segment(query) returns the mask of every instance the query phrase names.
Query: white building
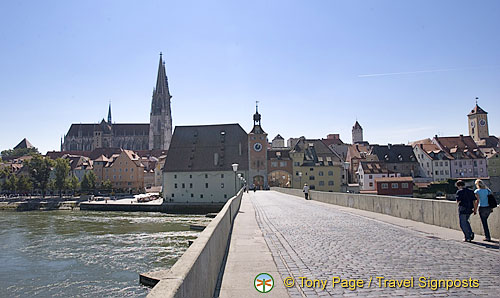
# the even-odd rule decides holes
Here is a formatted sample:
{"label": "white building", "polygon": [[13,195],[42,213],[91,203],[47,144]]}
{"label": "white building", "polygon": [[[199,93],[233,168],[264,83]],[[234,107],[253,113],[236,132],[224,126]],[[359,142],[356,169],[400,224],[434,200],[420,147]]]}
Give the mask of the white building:
{"label": "white building", "polygon": [[400,177],[400,173],[395,173],[388,170],[384,163],[380,162],[373,162],[361,161],[358,168],[358,178],[360,191],[364,191],[367,192],[376,190],[376,185],[375,180],[379,178],[394,177]]}
{"label": "white building", "polygon": [[453,160],[453,157],[444,151],[440,149],[437,145],[433,144],[416,144],[413,148],[415,155],[420,166],[420,174],[422,177],[432,179],[432,181],[445,181],[451,177],[451,160]]}

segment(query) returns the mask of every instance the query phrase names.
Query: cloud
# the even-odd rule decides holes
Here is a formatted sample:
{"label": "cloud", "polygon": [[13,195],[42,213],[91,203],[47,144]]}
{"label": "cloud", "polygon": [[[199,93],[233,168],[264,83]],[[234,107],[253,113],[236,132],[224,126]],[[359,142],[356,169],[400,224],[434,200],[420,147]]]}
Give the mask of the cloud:
{"label": "cloud", "polygon": [[471,67],[459,68],[445,68],[441,69],[423,70],[414,71],[398,72],[386,73],[364,74],[363,74],[356,76],[360,78],[365,77],[372,77],[385,76],[402,75],[413,74],[428,73],[444,72],[455,71],[472,70],[485,69],[496,68],[500,67],[500,65],[496,65],[492,66]]}

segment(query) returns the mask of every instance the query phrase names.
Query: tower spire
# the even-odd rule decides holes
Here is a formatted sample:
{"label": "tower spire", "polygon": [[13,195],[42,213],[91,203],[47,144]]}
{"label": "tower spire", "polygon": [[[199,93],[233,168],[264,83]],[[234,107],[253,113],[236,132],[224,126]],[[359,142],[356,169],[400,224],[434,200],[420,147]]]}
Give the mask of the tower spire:
{"label": "tower spire", "polygon": [[112,122],[111,107],[111,99],[109,102],[108,115],[108,119],[107,117],[108,121],[107,120],[108,124],[111,124]]}

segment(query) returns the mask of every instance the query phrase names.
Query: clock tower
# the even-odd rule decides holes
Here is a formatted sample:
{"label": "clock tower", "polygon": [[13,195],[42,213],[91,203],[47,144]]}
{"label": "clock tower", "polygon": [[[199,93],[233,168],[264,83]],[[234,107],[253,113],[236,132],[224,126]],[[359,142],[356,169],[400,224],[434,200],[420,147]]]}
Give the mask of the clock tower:
{"label": "clock tower", "polygon": [[248,134],[249,166],[249,170],[248,185],[253,185],[259,189],[267,188],[268,184],[267,169],[267,146],[268,148],[267,134],[263,130],[261,126],[261,116],[258,111],[258,101],[256,104],[256,111],[253,117],[254,125],[252,131]]}
{"label": "clock tower", "polygon": [[478,98],[476,98],[476,104],[474,108],[468,115],[468,119],[469,135],[473,138],[475,142],[479,142],[482,139],[489,137],[488,122],[487,117],[487,112],[478,106],[477,101]]}

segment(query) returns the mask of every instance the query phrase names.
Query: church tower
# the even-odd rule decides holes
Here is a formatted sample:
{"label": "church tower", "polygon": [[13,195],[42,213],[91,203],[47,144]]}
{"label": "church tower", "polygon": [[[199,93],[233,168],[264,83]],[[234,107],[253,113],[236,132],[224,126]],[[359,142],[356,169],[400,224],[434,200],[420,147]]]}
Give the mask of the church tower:
{"label": "church tower", "polygon": [[165,69],[165,65],[162,59],[162,53],[160,53],[160,57],[159,64],[156,87],[153,92],[150,115],[149,138],[149,150],[155,149],[168,150],[169,146],[171,142],[172,134],[171,100],[172,96],[170,95],[166,73]]}
{"label": "church tower", "polygon": [[478,98],[476,98],[476,105],[468,115],[468,119],[469,135],[473,138],[475,142],[479,142],[482,139],[489,137],[489,133],[487,116],[487,112],[478,106],[477,101]]}
{"label": "church tower", "polygon": [[361,126],[358,121],[356,121],[352,129],[352,143],[354,144],[363,142],[363,130]]}
{"label": "church tower", "polygon": [[256,111],[253,117],[254,123],[253,129],[248,135],[249,169],[249,176],[247,180],[249,185],[253,185],[259,189],[263,189],[268,186],[267,167],[267,146],[268,148],[267,134],[263,130],[261,126],[261,116],[258,111],[258,106],[256,103]]}

